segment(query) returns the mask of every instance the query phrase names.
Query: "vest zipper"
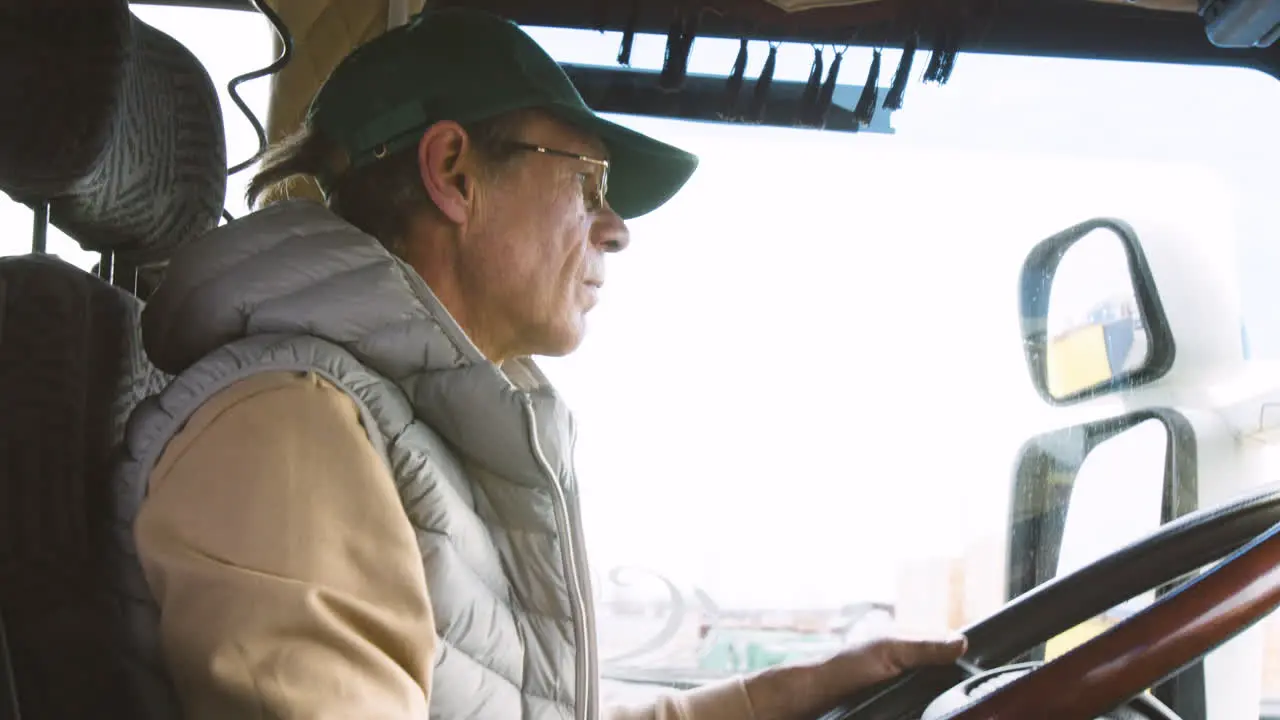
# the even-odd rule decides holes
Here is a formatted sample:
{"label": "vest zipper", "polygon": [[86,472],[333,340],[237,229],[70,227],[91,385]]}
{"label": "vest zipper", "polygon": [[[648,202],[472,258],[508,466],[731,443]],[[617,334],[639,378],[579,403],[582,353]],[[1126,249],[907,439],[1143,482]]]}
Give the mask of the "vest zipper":
{"label": "vest zipper", "polygon": [[557,523],[561,538],[562,558],[568,578],[576,644],[575,661],[576,680],[575,717],[581,720],[595,720],[596,714],[591,704],[593,695],[590,685],[589,672],[591,649],[587,626],[587,620],[576,556],[575,536],[569,515],[569,504],[560,480],[546,458],[539,439],[537,417],[532,400],[528,393],[523,394],[523,404],[529,424],[530,438],[536,458],[552,485],[557,501],[555,505]]}
{"label": "vest zipper", "polygon": [[570,474],[577,492],[574,494],[573,511],[579,523],[570,525],[570,531],[575,543],[582,566],[579,576],[581,582],[586,582],[589,586],[581,593],[584,604],[584,624],[587,635],[588,662],[587,673],[592,691],[590,699],[589,712],[592,720],[597,720],[602,701],[599,695],[600,676],[598,664],[598,644],[593,592],[590,587],[590,567],[585,548],[585,542],[581,528],[581,511],[579,501],[581,496],[578,476],[576,470],[576,447],[578,436],[576,422],[570,416],[571,438],[569,461]]}

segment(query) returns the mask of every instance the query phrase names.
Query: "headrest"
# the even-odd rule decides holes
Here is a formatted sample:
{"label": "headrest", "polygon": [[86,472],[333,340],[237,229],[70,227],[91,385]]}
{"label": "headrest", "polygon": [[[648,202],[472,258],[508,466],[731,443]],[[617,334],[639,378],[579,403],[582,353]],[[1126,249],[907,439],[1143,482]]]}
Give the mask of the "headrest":
{"label": "headrest", "polygon": [[183,45],[131,15],[126,0],[10,0],[0,28],[0,189],[24,203],[51,201],[51,221],[88,250],[113,252],[139,265],[166,259],[176,247],[216,226],[226,196],[226,141],[216,89],[203,66]]}

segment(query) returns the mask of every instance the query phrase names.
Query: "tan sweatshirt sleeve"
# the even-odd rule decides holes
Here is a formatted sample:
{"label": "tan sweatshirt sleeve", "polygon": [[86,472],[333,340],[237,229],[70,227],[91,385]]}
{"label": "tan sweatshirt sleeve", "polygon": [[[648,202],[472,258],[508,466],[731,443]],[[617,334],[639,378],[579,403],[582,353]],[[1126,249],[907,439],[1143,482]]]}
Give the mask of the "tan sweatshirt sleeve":
{"label": "tan sweatshirt sleeve", "polygon": [[757,720],[742,679],[734,679],[707,685],[694,690],[664,696],[651,705],[631,707],[612,707],[605,710],[603,720]]}
{"label": "tan sweatshirt sleeve", "polygon": [[[161,636],[170,669],[189,720],[270,718],[426,720],[436,633],[417,542],[386,466],[369,441],[353,400],[313,374],[267,373],[240,382],[209,400],[170,443],[151,476],[149,492],[134,528],[143,569],[161,609]],[[755,720],[742,680],[733,680],[667,696],[647,706],[606,708],[605,720]]]}
{"label": "tan sweatshirt sleeve", "polygon": [[270,373],[244,380],[207,401],[169,445],[152,474],[150,489],[134,528],[143,568],[161,610],[161,642],[188,719],[203,720],[234,718],[396,719],[426,720],[436,633],[417,543],[390,474],[364,430],[354,401],[325,381],[310,374]]}

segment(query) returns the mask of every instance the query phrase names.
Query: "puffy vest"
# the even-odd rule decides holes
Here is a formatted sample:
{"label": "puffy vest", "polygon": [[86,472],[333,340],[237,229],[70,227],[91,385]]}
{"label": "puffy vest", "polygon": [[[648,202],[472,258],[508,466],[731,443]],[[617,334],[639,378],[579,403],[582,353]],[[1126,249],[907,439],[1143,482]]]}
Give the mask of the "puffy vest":
{"label": "puffy vest", "polygon": [[177,254],[143,315],[143,343],[156,365],[177,377],[163,393],[144,402],[132,415],[126,437],[125,486],[141,488],[169,441],[211,395],[255,373],[286,370],[316,372],[350,395],[361,410],[370,439],[392,470],[404,508],[418,535],[439,637],[430,707],[432,720],[472,718],[595,719],[599,703],[591,590],[580,530],[578,494],[572,459],[575,430],[571,414],[538,369],[528,360],[500,369],[481,355],[418,275],[371,238],[312,201],[286,201],[222,226]]}

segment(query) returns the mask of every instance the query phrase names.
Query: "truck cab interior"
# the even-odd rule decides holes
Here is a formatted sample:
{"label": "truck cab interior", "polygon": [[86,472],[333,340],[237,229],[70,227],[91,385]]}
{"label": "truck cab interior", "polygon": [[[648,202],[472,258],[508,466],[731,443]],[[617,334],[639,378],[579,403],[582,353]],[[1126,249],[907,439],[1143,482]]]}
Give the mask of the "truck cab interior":
{"label": "truck cab interior", "polygon": [[[346,52],[421,8],[422,0],[101,0],[15,0],[0,16],[0,189],[31,218],[25,226],[0,222],[6,248],[24,248],[0,259],[0,720],[112,717],[165,720],[182,716],[163,669],[150,592],[132,549],[132,521],[147,488],[119,486],[112,472],[130,412],[170,381],[147,358],[138,325],[145,302],[173,251],[232,217],[229,180],[253,166],[265,145],[294,129],[319,82]],[[1000,456],[1008,499],[1000,528],[998,600],[956,620],[971,648],[956,666],[914,672],[852,698],[829,718],[1269,718],[1264,687],[1250,678],[1247,703],[1228,676],[1280,674],[1261,642],[1209,671],[1203,659],[1244,635],[1255,638],[1280,604],[1280,484],[1248,452],[1272,441],[1267,411],[1280,395],[1280,369],[1249,345],[1244,326],[1200,315],[1211,270],[1186,259],[1186,244],[1153,239],[1143,224],[1100,214],[1023,245],[996,293],[1008,307],[1009,364],[996,373],[1024,387],[1049,419],[1015,439],[1016,454]],[[746,126],[854,147],[869,142],[890,158],[919,84],[944,92],[968,59],[989,56],[1144,64],[1196,68],[1236,68],[1280,83],[1280,1],[1252,0],[471,0],[526,27],[595,37],[616,52],[616,62],[563,61],[589,106],[606,113],[677,121],[729,135]],[[1067,567],[1073,497],[1094,450],[1139,428],[1159,429],[1158,500],[1151,526]],[[236,76],[232,84],[271,83],[265,119],[232,91],[232,108],[201,58],[176,38],[139,18],[158,6],[174,13],[215,10],[255,17],[274,32],[271,63]],[[1090,268],[1071,276],[1073,254],[1105,235],[1129,296],[1099,311],[1095,292],[1063,326],[1053,305],[1073,276],[1087,290],[1104,281]],[[614,655],[606,678],[641,691],[690,687],[709,678],[704,672],[658,673],[638,662],[681,633],[684,620],[669,616],[653,640]],[[1222,401],[1198,341],[1225,335],[1241,358],[1228,379],[1249,385]],[[1274,197],[1279,114],[1251,119],[1260,173],[1272,186],[1249,197]],[[740,144],[743,168],[759,167],[759,183],[804,184],[808,169]],[[700,604],[700,642],[711,642],[726,609],[666,582],[674,605]],[[920,186],[963,185],[972,167],[930,166],[913,155],[911,175]],[[1255,244],[1280,249],[1271,200],[1248,209]],[[730,48],[721,74],[695,71],[689,63],[695,40]],[[884,430],[908,436],[924,454],[952,452],[917,419]],[[228,152],[227,127],[247,122],[256,135],[248,159]],[[96,259],[82,268],[49,252],[56,231]],[[852,568],[875,548],[827,546],[817,556]],[[807,79],[785,76],[778,49],[813,55]],[[942,263],[984,263],[982,246],[930,250]],[[879,211],[850,191],[844,233]],[[1177,86],[1134,86],[1133,104],[1176,99]],[[958,336],[935,345],[931,358],[981,353]],[[1183,141],[1213,149],[1221,136],[1170,137],[1169,157]],[[645,42],[660,48],[660,63],[631,62]],[[877,269],[909,284],[917,270],[901,265]],[[852,326],[879,307],[840,308]],[[1115,609],[1147,592],[1151,601],[1116,615]],[[805,226],[797,243],[835,231]],[[1187,115],[1212,115],[1215,108],[1187,105]],[[924,215],[938,195],[923,195],[916,204]],[[715,304],[735,329],[733,307]],[[233,54],[240,37],[217,38]],[[1047,85],[1036,90],[1050,96],[1069,89]],[[874,597],[842,600],[875,608]],[[985,123],[1001,122],[994,102]],[[1123,504],[1108,490],[1098,502]]]}

